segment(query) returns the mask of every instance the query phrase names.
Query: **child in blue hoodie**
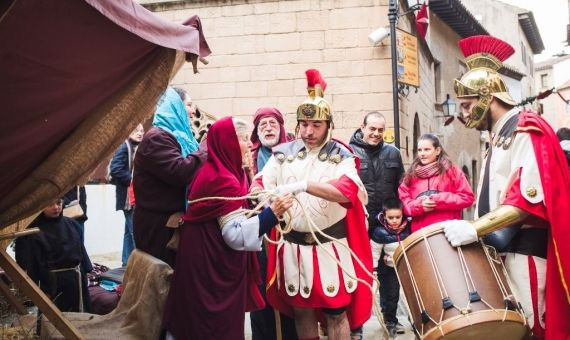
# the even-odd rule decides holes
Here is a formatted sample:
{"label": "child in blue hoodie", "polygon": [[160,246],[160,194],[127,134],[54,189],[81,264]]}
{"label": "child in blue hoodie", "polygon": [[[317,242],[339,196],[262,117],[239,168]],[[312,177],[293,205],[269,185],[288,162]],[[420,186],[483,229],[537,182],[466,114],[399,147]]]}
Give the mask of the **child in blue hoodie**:
{"label": "child in blue hoodie", "polygon": [[378,276],[380,283],[380,302],[385,323],[391,337],[396,336],[396,328],[398,321],[396,315],[400,291],[400,287],[394,266],[393,257],[394,251],[398,246],[400,241],[404,240],[410,233],[411,227],[411,218],[405,218],[403,214],[403,203],[397,198],[388,199],[383,202],[383,210],[377,217],[380,224],[374,228],[371,233],[371,237],[373,241],[382,245],[381,255],[378,264]]}

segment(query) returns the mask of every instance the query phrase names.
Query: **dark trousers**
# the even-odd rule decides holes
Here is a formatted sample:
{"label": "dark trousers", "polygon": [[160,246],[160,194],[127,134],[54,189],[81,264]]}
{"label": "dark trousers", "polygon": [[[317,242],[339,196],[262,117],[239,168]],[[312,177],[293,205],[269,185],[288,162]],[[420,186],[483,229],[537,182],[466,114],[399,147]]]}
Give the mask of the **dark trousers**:
{"label": "dark trousers", "polygon": [[[262,282],[259,286],[260,291],[266,303],[266,308],[258,311],[251,312],[250,315],[252,334],[252,340],[271,340],[276,339],[276,331],[275,314],[274,310],[267,302],[266,293],[266,287],[265,283],[267,267],[267,259],[265,246],[263,243],[261,251],[257,252],[257,255],[261,274]],[[281,328],[282,340],[296,340],[298,339],[295,326],[294,319],[280,313]]]}
{"label": "dark trousers", "polygon": [[383,258],[385,254],[383,251],[378,263],[378,278],[380,282],[380,302],[385,323],[397,325],[398,321],[396,316],[399,298],[400,289],[400,285],[394,268],[385,265]]}

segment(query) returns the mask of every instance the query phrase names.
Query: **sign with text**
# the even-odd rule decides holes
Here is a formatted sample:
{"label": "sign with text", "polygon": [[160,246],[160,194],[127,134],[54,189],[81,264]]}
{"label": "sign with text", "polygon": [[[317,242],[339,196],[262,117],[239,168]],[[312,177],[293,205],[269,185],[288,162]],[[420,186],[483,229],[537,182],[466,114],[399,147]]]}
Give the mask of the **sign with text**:
{"label": "sign with text", "polygon": [[419,72],[418,49],[418,42],[415,36],[401,30],[397,28],[396,39],[397,63],[397,76],[399,82],[412,86],[419,87]]}

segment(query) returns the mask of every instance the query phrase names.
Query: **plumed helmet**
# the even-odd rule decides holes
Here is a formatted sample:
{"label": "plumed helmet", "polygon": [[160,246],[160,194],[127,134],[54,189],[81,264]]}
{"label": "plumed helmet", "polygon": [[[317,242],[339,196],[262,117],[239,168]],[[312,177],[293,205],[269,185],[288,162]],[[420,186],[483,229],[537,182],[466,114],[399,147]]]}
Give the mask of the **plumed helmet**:
{"label": "plumed helmet", "polygon": [[477,127],[482,121],[486,119],[492,97],[499,99],[506,104],[514,106],[516,103],[509,94],[507,86],[497,71],[503,67],[502,62],[511,56],[514,52],[513,47],[507,43],[497,38],[490,36],[479,35],[466,38],[459,41],[459,46],[465,58],[469,71],[463,75],[460,79],[455,79],[454,84],[454,90],[457,98],[479,98],[478,104],[474,107],[470,118],[465,125],[470,128]]}
{"label": "plumed helmet", "polygon": [[317,69],[310,69],[305,72],[307,79],[307,88],[309,96],[297,109],[297,121],[304,120],[311,120],[328,121],[332,122],[332,112],[330,104],[323,98],[327,84]]}

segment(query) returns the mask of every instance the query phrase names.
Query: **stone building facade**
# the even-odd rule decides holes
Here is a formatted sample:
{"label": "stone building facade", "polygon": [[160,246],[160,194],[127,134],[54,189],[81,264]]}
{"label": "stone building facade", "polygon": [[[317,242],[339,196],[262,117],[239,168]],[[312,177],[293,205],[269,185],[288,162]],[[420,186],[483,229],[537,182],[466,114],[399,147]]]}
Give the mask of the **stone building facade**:
{"label": "stone building facade", "polygon": [[[324,97],[332,104],[335,124],[334,136],[347,143],[355,129],[359,127],[365,114],[374,110],[382,112],[386,117],[388,129],[393,126],[390,38],[373,47],[367,36],[377,28],[388,26],[388,0],[291,0],[287,1],[265,0],[202,0],[198,1],[140,0],[144,6],[167,19],[180,22],[193,15],[200,15],[206,37],[212,50],[208,65],[201,65],[199,74],[193,74],[191,66],[187,64],[175,78],[173,84],[185,88],[199,107],[217,117],[232,115],[250,120],[257,109],[263,106],[275,106],[286,115],[286,130],[294,132],[296,107],[306,98],[306,81],[304,71],[310,68],[319,69],[329,84]],[[400,93],[400,142],[403,159],[407,165],[414,159],[417,138],[422,134],[430,132],[438,135],[453,160],[459,164],[472,184],[476,186],[481,160],[481,150],[484,145],[478,132],[465,129],[457,119],[446,127],[443,123],[450,117],[443,114],[442,105],[449,95],[453,99],[453,80],[466,70],[456,41],[472,34],[489,34],[459,0],[445,1],[431,0],[430,5],[430,24],[426,41],[418,40],[420,85],[417,90],[413,87]],[[415,16],[409,12],[398,19],[398,28],[415,35]],[[409,10],[408,1],[400,0],[400,14]]]}
{"label": "stone building facade", "polygon": [[[346,141],[360,124],[365,113],[376,109],[384,114],[389,127],[393,127],[390,45],[388,39],[378,46],[372,46],[367,37],[376,28],[388,25],[388,0],[337,0],[245,1],[241,0],[223,1],[164,1],[141,1],[147,8],[168,19],[180,22],[196,13],[201,18],[205,33],[213,53],[208,59],[210,64],[201,66],[199,74],[193,75],[190,65],[186,65],[174,80],[174,85],[186,88],[200,108],[217,116],[234,115],[249,119],[260,106],[276,106],[286,115],[287,130],[294,131],[296,107],[306,98],[306,83],[304,71],[309,68],[319,68],[329,85],[324,98],[330,101],[334,111],[336,137]],[[419,43],[420,85],[417,94],[413,87],[407,96],[400,95],[401,146],[405,161],[409,162],[413,156],[414,125],[417,133],[434,132],[441,135],[442,119],[433,118],[442,113],[435,109],[443,98],[437,98],[434,89],[434,58],[428,44]],[[460,36],[448,28],[439,44],[448,43],[457,56],[456,42]],[[399,18],[398,28],[415,34],[413,14]],[[450,152],[458,156],[462,143],[469,143],[463,138],[453,142]],[[459,73],[450,71],[447,79],[437,79],[446,85]],[[407,4],[401,1],[401,11],[407,10]],[[454,63],[458,63],[460,58],[455,58]]]}
{"label": "stone building facade", "polygon": [[558,92],[538,101],[538,110],[542,113],[544,118],[551,124],[555,131],[562,127],[570,127],[570,55],[552,58],[536,64],[535,69],[535,85],[538,91],[543,91],[555,88]]}

